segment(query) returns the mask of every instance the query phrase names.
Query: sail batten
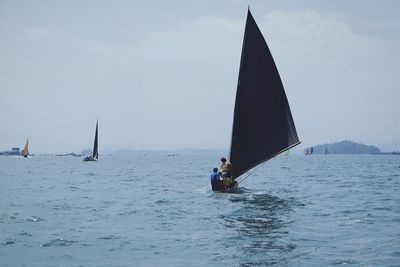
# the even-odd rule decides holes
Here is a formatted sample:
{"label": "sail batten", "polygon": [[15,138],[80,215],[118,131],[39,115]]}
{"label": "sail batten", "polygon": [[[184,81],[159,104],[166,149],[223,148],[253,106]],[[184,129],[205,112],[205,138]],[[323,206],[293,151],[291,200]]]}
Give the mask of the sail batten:
{"label": "sail batten", "polygon": [[233,166],[233,178],[237,178],[245,172],[296,145],[299,144],[299,141],[288,102],[281,79],[271,54],[263,36],[249,10],[248,11],[245,29],[239,73],[235,104],[230,156],[230,160]]}

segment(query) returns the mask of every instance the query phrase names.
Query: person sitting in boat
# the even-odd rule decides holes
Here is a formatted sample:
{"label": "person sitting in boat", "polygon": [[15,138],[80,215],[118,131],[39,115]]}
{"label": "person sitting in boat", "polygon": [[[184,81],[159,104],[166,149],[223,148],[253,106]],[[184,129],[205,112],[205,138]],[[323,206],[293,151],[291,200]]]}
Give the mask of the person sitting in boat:
{"label": "person sitting in boat", "polygon": [[220,171],[223,178],[222,182],[224,186],[225,186],[228,188],[235,186],[235,185],[237,182],[232,179],[232,164],[224,157],[220,159],[222,163],[220,169],[221,169]]}
{"label": "person sitting in boat", "polygon": [[225,158],[223,157],[220,159],[222,163],[220,168],[220,172],[221,172],[223,178],[231,178],[232,176],[232,164]]}
{"label": "person sitting in boat", "polygon": [[225,186],[222,184],[221,179],[221,175],[219,171],[218,173],[218,168],[214,168],[210,178],[211,178],[211,186],[213,191],[223,191],[225,190]]}

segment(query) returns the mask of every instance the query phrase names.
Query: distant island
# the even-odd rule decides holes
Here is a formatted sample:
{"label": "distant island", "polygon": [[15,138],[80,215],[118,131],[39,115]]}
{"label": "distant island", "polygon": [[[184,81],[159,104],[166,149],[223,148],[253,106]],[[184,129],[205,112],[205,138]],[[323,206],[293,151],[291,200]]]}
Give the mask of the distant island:
{"label": "distant island", "polygon": [[371,145],[367,145],[360,143],[354,142],[349,140],[346,140],[338,142],[331,144],[321,144],[313,147],[313,153],[316,154],[380,154],[381,152],[379,148],[375,146]]}
{"label": "distant island", "polygon": [[72,153],[62,154],[55,154],[55,156],[66,156],[81,157],[82,155],[83,154],[78,154],[73,152]]}

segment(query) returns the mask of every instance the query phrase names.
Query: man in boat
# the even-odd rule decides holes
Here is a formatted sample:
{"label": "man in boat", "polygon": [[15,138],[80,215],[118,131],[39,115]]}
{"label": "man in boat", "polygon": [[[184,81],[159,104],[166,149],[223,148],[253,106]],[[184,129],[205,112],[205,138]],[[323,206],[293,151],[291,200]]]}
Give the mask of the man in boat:
{"label": "man in boat", "polygon": [[223,191],[225,190],[225,186],[222,184],[221,179],[221,175],[219,171],[218,173],[218,168],[214,168],[210,178],[211,178],[211,186],[213,191]]}
{"label": "man in boat", "polygon": [[220,171],[222,175],[223,178],[231,178],[232,176],[232,164],[226,158],[222,157],[220,160],[222,163],[220,167]]}
{"label": "man in boat", "polygon": [[237,182],[232,179],[232,163],[225,158],[223,157],[220,159],[222,163],[220,169],[221,174],[223,178],[223,179],[222,183],[227,187],[229,188],[234,186]]}

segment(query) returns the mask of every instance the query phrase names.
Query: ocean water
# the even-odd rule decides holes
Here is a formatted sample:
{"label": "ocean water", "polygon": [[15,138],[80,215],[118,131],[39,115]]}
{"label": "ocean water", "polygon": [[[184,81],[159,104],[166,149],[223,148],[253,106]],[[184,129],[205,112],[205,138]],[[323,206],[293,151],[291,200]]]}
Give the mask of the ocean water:
{"label": "ocean water", "polygon": [[171,155],[166,152],[137,151],[125,154],[101,155],[98,162],[83,163],[81,158],[46,156],[34,156],[28,159],[12,157],[0,157],[0,266],[343,266],[400,266],[400,156],[386,155],[298,155],[280,156],[259,167],[242,185],[239,194],[214,193],[210,190],[209,177],[211,169],[219,164],[220,153],[203,151],[181,152]]}

